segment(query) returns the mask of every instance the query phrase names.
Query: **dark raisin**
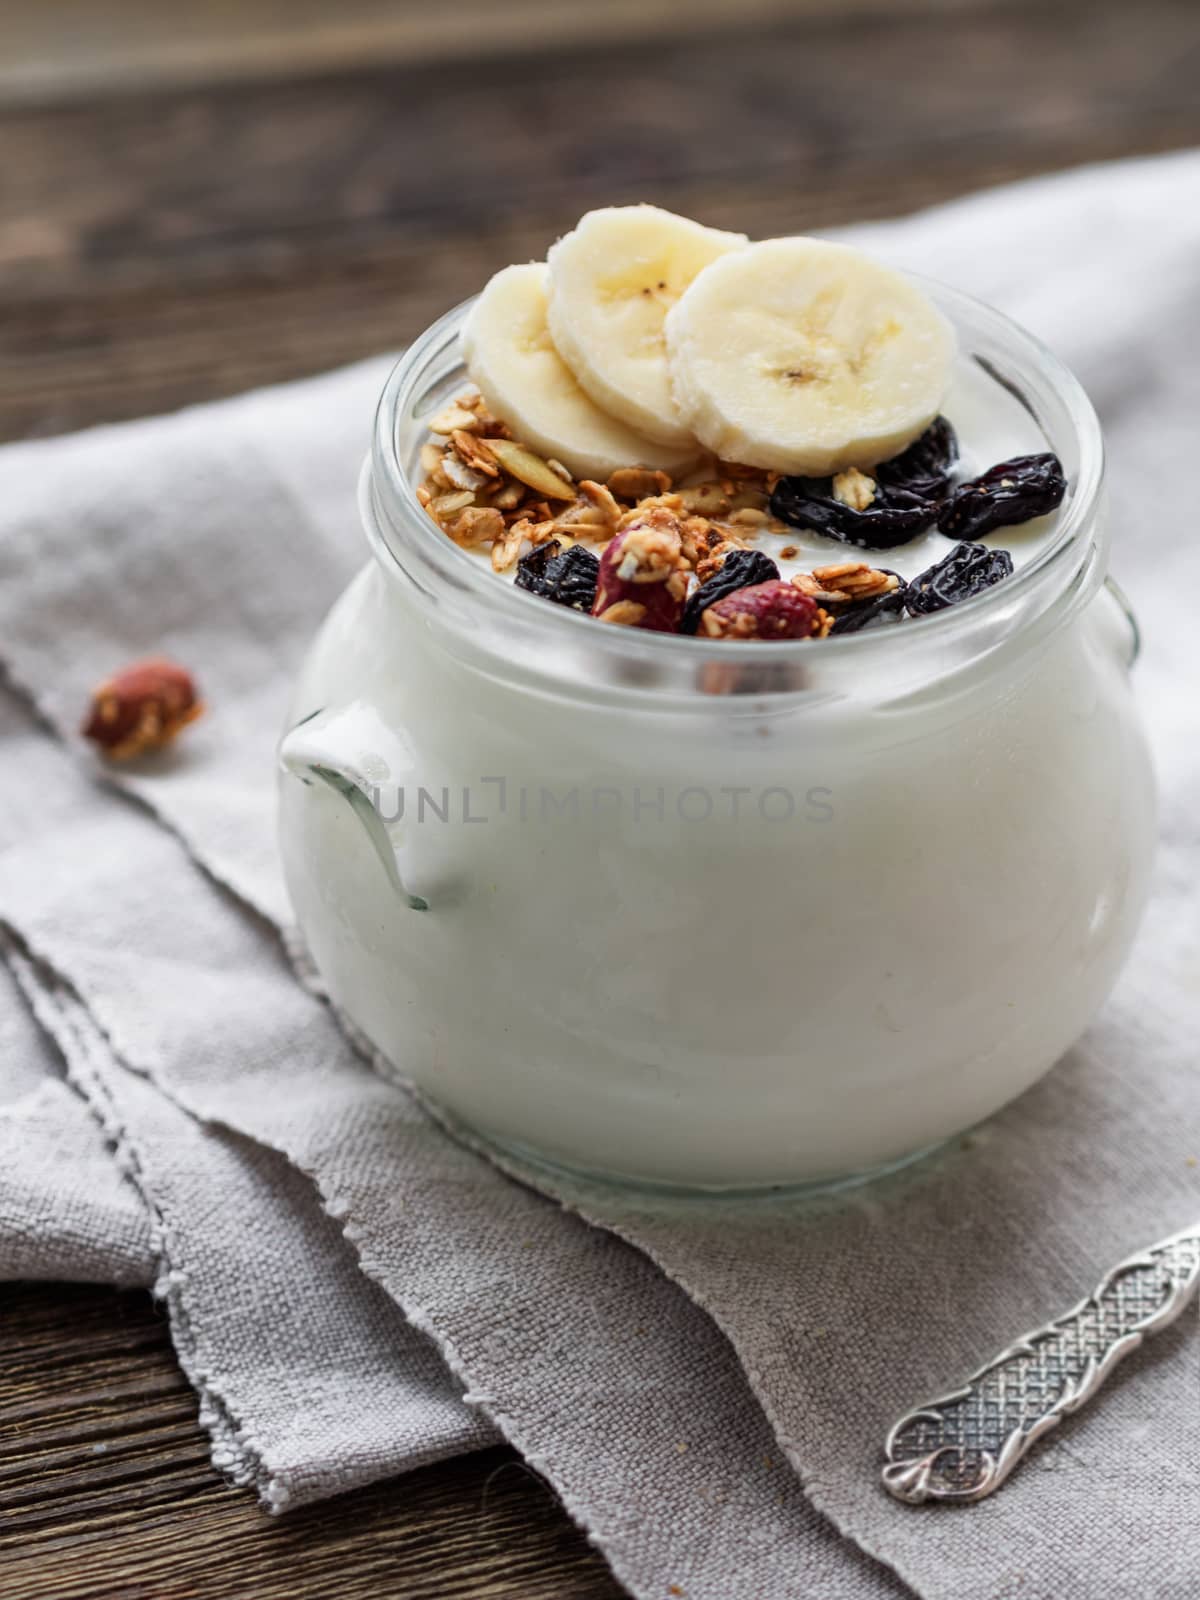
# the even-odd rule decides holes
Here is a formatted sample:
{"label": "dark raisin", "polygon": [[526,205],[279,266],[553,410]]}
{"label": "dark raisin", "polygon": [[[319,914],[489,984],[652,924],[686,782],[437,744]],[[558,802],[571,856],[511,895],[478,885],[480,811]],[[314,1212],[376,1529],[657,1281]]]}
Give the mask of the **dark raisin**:
{"label": "dark raisin", "polygon": [[780,478],[770,498],[772,515],[793,526],[808,529],[860,548],[883,549],[906,543],[933,524],[937,510],[936,502],[902,487],[892,488],[877,482],[875,496],[868,507],[859,511],[833,497],[832,479]]}
{"label": "dark raisin", "polygon": [[951,486],[951,471],[959,457],[958,441],[953,427],[945,417],[939,415],[912,445],[897,456],[871,469],[871,475],[888,490],[903,489],[927,499],[940,501],[949,493]]}
{"label": "dark raisin", "polygon": [[594,600],[599,570],[599,561],[596,555],[581,545],[573,545],[564,552],[558,540],[550,540],[527,553],[518,562],[515,582],[517,586],[556,604],[590,612]]}
{"label": "dark raisin", "polygon": [[545,575],[547,564],[561,553],[561,544],[556,540],[550,540],[533,548],[519,559],[515,579],[516,586],[539,595],[544,595],[547,584]]}
{"label": "dark raisin", "polygon": [[731,551],[717,572],[693,591],[684,608],[680,628],[681,633],[696,634],[702,611],[740,589],[780,579],[780,571],[775,562],[761,550],[752,549]]}
{"label": "dark raisin", "polygon": [[830,631],[830,636],[842,634],[855,633],[903,612],[907,593],[906,585],[902,579],[896,589],[846,606],[840,610]]}
{"label": "dark raisin", "polygon": [[1053,452],[1014,458],[996,465],[977,478],[958,487],[940,509],[937,520],[940,532],[952,538],[976,538],[998,527],[1018,524],[1049,513],[1060,505],[1066,491],[1066,480],[1061,463]]}
{"label": "dark raisin", "polygon": [[1011,575],[1014,569],[1011,555],[1005,550],[991,549],[981,544],[961,542],[942,560],[912,580],[905,593],[905,605],[912,615],[931,613],[970,598]]}

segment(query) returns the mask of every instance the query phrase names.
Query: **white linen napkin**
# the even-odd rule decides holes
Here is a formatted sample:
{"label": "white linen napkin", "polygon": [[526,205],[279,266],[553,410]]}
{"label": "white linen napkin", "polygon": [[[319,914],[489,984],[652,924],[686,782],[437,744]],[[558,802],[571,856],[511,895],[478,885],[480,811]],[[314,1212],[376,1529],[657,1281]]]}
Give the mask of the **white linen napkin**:
{"label": "white linen napkin", "polygon": [[[855,235],[879,251],[993,299],[1043,334],[1077,367],[1102,409],[1112,452],[1118,571],[1147,625],[1141,678],[1164,786],[1164,841],[1155,902],[1133,966],[1105,1017],[1056,1073],[960,1152],[819,1211],[725,1206],[717,1215],[631,1206],[579,1190],[559,1197],[600,1229],[522,1188],[440,1134],[398,1090],[367,1073],[318,1004],[295,987],[268,930],[223,889],[277,922],[286,916],[270,842],[270,747],[291,671],[319,613],[356,562],[350,492],[378,366],[149,423],[5,450],[0,461],[0,660],[68,744],[89,685],[126,656],[163,648],[196,668],[214,708],[177,753],[118,781],[180,835],[211,883],[144,816],[90,785],[84,768],[27,727],[18,732],[22,794],[0,793],[0,914],[42,969],[21,968],[33,993],[104,1037],[113,1078],[139,1072],[192,1112],[281,1153],[314,1179],[370,1277],[434,1340],[478,1407],[548,1475],[635,1594],[864,1596],[902,1592],[887,1567],[925,1596],[1184,1595],[1200,1562],[1198,1355],[1187,1329],[1158,1339],[1143,1362],[994,1500],[963,1514],[920,1513],[889,1503],[877,1488],[878,1446],[887,1423],[912,1399],[955,1380],[1022,1328],[1069,1304],[1116,1258],[1197,1213],[1196,922],[1189,898],[1199,858],[1193,606],[1200,564],[1180,486],[1199,400],[1200,160],[1191,154],[1046,179]],[[69,821],[51,833],[32,816],[29,795],[52,793]],[[154,1119],[130,1092],[118,1133],[134,1144]],[[811,1511],[812,1504],[878,1561],[868,1564]]]}

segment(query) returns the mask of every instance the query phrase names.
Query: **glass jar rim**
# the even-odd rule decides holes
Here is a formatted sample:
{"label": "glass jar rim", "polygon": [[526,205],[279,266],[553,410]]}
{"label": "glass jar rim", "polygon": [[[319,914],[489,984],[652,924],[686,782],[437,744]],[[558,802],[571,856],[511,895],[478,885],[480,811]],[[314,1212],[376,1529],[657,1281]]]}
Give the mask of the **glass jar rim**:
{"label": "glass jar rim", "polygon": [[[1041,340],[994,307],[927,276],[907,273],[937,304],[961,336],[965,328],[997,358],[972,357],[990,377],[1018,399],[1068,466],[1068,487],[1053,538],[1002,583],[952,607],[903,621],[901,639],[892,626],[814,640],[719,642],[719,661],[726,663],[780,666],[817,666],[828,671],[864,669],[929,642],[941,652],[963,644],[1000,608],[1024,622],[1042,615],[1095,555],[1095,530],[1103,480],[1103,445],[1098,416],[1078,379]],[[554,606],[496,577],[488,565],[466,554],[441,532],[421,505],[400,452],[401,422],[422,420],[432,407],[430,371],[458,346],[462,325],[474,302],[474,296],[443,315],[412,343],[390,372],[376,409],[372,448],[363,475],[364,516],[377,558],[398,568],[427,595],[452,594],[468,607],[483,606],[491,619],[516,628],[534,626],[569,649],[607,658],[630,682],[637,679],[638,669],[669,671],[672,665],[691,675],[714,655],[713,643],[698,637],[594,625],[594,620],[570,608]],[[459,360],[455,386],[467,381]]]}

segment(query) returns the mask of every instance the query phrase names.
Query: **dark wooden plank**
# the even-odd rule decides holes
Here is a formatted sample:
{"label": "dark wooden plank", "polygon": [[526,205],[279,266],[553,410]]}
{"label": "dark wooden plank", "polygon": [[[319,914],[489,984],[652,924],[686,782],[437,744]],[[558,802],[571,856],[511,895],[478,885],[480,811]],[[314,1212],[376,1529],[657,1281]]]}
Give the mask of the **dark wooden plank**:
{"label": "dark wooden plank", "polygon": [[[342,0],[333,8],[324,0],[209,0],[202,6],[164,7],[160,0],[107,0],[102,9],[92,0],[5,0],[5,50],[0,55],[0,97],[8,100],[145,88],[149,84],[297,76],[316,71],[377,66],[382,62],[503,56],[530,47],[583,50],[614,39],[667,37],[735,23],[742,28],[790,17],[834,12],[868,14],[905,7],[910,0],[605,0],[599,5],[563,5],[560,0],[506,0],[501,14],[493,0],[457,0],[451,17],[435,5],[396,4],[396,0]],[[951,6],[986,5],[990,0],[946,0]]]}
{"label": "dark wooden plank", "polygon": [[903,211],[974,187],[1085,160],[1169,148],[1200,141],[1200,10],[1188,0],[1101,0],[1096,4],[1004,8],[983,16],[915,13],[850,24],[831,21],[560,56],[533,55],[470,69],[462,63],[0,112],[0,371],[0,436],[14,437],[157,409],[311,371],[404,341],[501,263],[535,255],[588,204],[649,197],[762,235]]}
{"label": "dark wooden plank", "polygon": [[174,1362],[164,1319],[147,1295],[81,1288],[2,1285],[0,1289],[0,1596],[5,1600],[246,1600],[296,1600],[296,1596],[338,1593],[339,1600],[377,1600],[382,1595],[428,1600],[611,1600],[620,1593],[602,1563],[562,1513],[548,1487],[509,1451],[495,1449],[440,1465],[277,1520],[264,1517],[248,1493],[228,1488],[211,1470],[193,1395]]}
{"label": "dark wooden plank", "polygon": [[712,190],[729,206],[784,190],[802,227],[815,198],[826,213],[847,172],[921,173],[950,160],[962,170],[997,157],[1016,162],[1098,140],[1136,145],[1196,119],[1200,16],[1189,0],[1143,0],[1134,19],[1119,0],[1043,5],[954,17],[922,9],[851,25],[831,18],[780,28],[491,62],[434,64],[317,80],[194,90],[4,113],[0,118],[4,162],[0,240],[2,282],[48,293],[64,281],[159,269],[193,278],[218,267],[340,260],[393,236],[432,246],[449,233],[480,234],[562,222],[598,201]]}

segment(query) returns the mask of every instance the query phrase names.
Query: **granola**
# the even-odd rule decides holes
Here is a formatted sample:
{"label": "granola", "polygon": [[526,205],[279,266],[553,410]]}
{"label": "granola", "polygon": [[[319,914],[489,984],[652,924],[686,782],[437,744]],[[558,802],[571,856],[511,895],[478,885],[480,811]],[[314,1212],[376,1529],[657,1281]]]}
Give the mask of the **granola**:
{"label": "granola", "polygon": [[[667,632],[698,633],[701,638],[758,638],[787,636],[734,606],[704,612],[708,621],[698,628],[694,596],[714,579],[733,552],[768,552],[766,538],[791,534],[793,526],[775,514],[782,478],[776,473],[711,457],[679,484],[664,470],[634,464],[612,471],[605,481],[574,477],[563,464],[530,448],[488,410],[479,393],[465,393],[444,407],[429,425],[430,436],[419,451],[418,501],[448,537],[463,548],[485,554],[496,574],[517,576],[518,586],[618,625]],[[825,563],[783,579],[815,609],[801,632],[812,639],[852,632],[906,611],[909,588],[895,573],[861,560]],[[828,500],[849,515],[870,514],[883,491],[875,476],[852,467],[828,479]],[[595,569],[571,568],[569,585],[545,579],[535,554],[550,547],[557,561],[575,546],[593,546],[600,561],[594,606],[577,603],[592,582]],[[795,562],[803,547],[789,542],[773,547],[777,560]]]}
{"label": "granola", "polygon": [[866,562],[823,565],[806,574],[798,574],[792,580],[796,587],[823,606],[858,603],[900,588],[900,580],[896,574],[882,569],[873,569]]}
{"label": "granola", "polygon": [[850,468],[845,471],[835,474],[832,479],[832,492],[835,499],[853,510],[859,511],[866,510],[874,501],[876,494],[876,481],[857,468]]}

